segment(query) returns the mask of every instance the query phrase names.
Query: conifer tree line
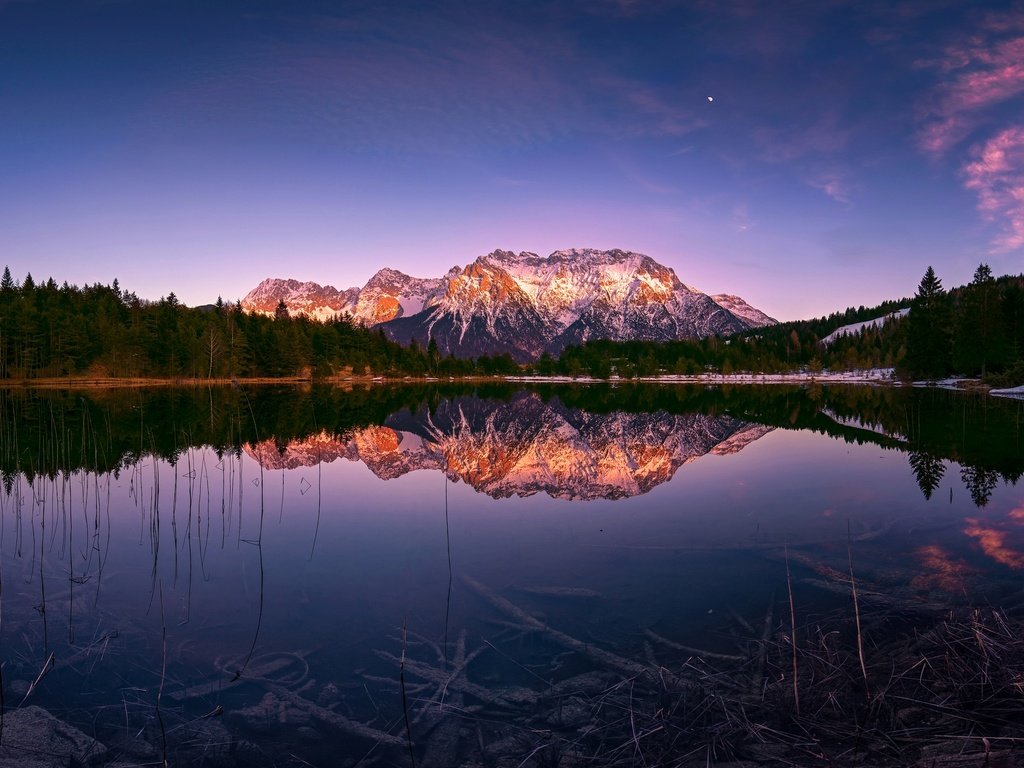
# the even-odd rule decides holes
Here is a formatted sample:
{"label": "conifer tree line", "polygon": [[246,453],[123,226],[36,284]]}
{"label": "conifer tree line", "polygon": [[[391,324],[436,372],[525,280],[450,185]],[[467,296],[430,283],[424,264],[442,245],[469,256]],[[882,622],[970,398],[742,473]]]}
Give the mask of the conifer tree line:
{"label": "conifer tree line", "polygon": [[45,377],[157,377],[164,378],[321,377],[340,375],[431,375],[446,376],[519,372],[519,368],[508,358],[482,357],[471,361],[439,356],[436,345],[403,347],[386,339],[383,334],[357,325],[342,317],[326,323],[290,316],[282,304],[274,318],[248,314],[221,300],[209,308],[189,308],[180,303],[173,292],[153,303],[121,289],[116,279],[111,285],[59,286],[52,279],[37,285],[29,273],[20,284],[13,279],[7,267],[0,282],[0,379],[25,379]]}
{"label": "conifer tree line", "polygon": [[908,352],[904,366],[909,376],[935,378],[953,374],[981,377],[994,384],[1007,385],[1024,384],[1024,276],[994,278],[989,266],[980,264],[968,285],[947,292],[930,265],[921,280],[907,324]]}
{"label": "conifer tree line", "polygon": [[[947,291],[929,266],[914,297],[850,309],[812,320],[783,323],[733,335],[667,342],[593,340],[564,350],[558,357],[547,354],[531,366],[519,366],[507,355],[466,359],[440,355],[436,344],[401,346],[343,316],[324,323],[290,315],[281,301],[273,318],[247,314],[221,300],[207,308],[185,308],[172,293],[156,302],[145,301],[114,284],[79,287],[47,281],[37,285],[29,273],[19,284],[6,267],[0,280],[0,379],[79,376],[181,378],[381,376],[456,376],[528,373],[625,378],[663,374],[748,373],[893,368],[904,378],[935,378],[953,374],[982,378],[995,385],[1024,384],[1024,275],[994,278],[988,266],[981,264],[969,285]],[[910,306],[910,313],[822,343],[831,332],[842,326],[888,316]]]}
{"label": "conifer tree line", "polygon": [[[983,379],[994,386],[1024,385],[1024,275],[994,278],[988,265],[981,264],[969,284],[946,292],[932,267],[928,267],[914,297],[891,301],[872,307],[860,307],[813,320],[789,322],[728,336],[663,343],[594,341],[564,351],[558,360],[546,356],[537,366],[542,373],[637,376],[664,374],[691,374],[709,371],[720,373],[780,373],[792,371],[851,370],[894,367],[897,377],[916,379],[956,375]],[[841,335],[825,343],[826,337],[839,327],[881,318],[888,318],[856,333]],[[906,316],[894,316],[898,310],[911,308]]]}
{"label": "conifer tree line", "polygon": [[726,374],[743,373],[784,373],[798,371],[846,370],[899,367],[907,355],[906,323],[897,317],[869,327],[860,333],[840,336],[826,343],[822,342],[833,331],[843,326],[889,316],[910,305],[911,299],[907,298],[869,307],[862,306],[815,319],[782,323],[739,333],[725,338],[711,336],[703,339],[666,342],[640,341],[621,342],[594,340],[564,350],[558,359],[545,355],[535,366],[540,373],[605,377],[616,375],[626,378],[664,374],[690,375],[709,372]]}

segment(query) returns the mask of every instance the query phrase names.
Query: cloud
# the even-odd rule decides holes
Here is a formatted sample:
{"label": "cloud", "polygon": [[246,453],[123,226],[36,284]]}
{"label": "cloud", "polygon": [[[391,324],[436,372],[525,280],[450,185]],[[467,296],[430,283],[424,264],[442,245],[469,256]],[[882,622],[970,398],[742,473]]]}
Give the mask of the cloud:
{"label": "cloud", "polygon": [[623,177],[636,186],[656,195],[671,195],[676,194],[680,191],[675,187],[653,178],[648,171],[644,169],[627,155],[616,152],[606,152],[604,156],[611,167],[619,171]]}
{"label": "cloud", "polygon": [[1015,250],[1024,247],[1024,126],[1016,126],[1004,130],[973,150],[971,160],[963,167],[964,185],[978,196],[978,210],[987,221],[1003,221],[1002,231],[993,243],[997,251]]}
{"label": "cloud", "polygon": [[847,179],[841,174],[837,172],[829,172],[810,179],[807,182],[811,187],[819,190],[835,201],[841,203],[846,204],[850,203],[850,188]]}
{"label": "cloud", "polygon": [[921,123],[917,138],[920,149],[937,159],[960,153],[968,145],[967,159],[960,162],[964,186],[976,194],[978,210],[985,221],[1000,223],[999,233],[992,242],[994,252],[1012,251],[1024,247],[1024,125],[1019,123],[1020,106],[1024,98],[1024,11],[1017,10],[1000,14],[990,13],[979,18],[969,32],[956,42],[945,47],[940,56],[916,61],[918,68],[936,71],[942,78],[917,113]]}
{"label": "cloud", "polygon": [[593,79],[600,93],[599,103],[606,103],[616,117],[607,124],[616,132],[637,136],[682,137],[707,126],[707,121],[664,90],[615,74],[607,74]]}
{"label": "cloud", "polygon": [[746,232],[756,225],[751,217],[748,205],[744,202],[739,202],[733,208],[731,218],[731,222],[734,229],[739,232]]}
{"label": "cloud", "polygon": [[429,12],[402,7],[389,14],[372,6],[348,16],[286,19],[294,34],[271,42],[257,37],[210,56],[209,65],[173,92],[158,95],[163,101],[154,108],[153,124],[178,126],[183,116],[232,130],[270,130],[289,137],[300,136],[362,149],[459,154],[480,147],[537,145],[570,137],[683,137],[705,126],[699,105],[680,98],[675,82],[652,84],[635,73],[624,74],[614,60],[586,47],[558,23],[528,24],[513,14],[483,5]]}
{"label": "cloud", "polygon": [[789,124],[782,127],[762,127],[754,131],[754,139],[761,146],[763,159],[768,162],[786,164],[805,157],[837,155],[847,149],[854,129],[852,124],[842,118],[838,109],[829,109],[818,116],[814,122],[808,125],[796,128]]}
{"label": "cloud", "polygon": [[967,43],[951,46],[937,59],[917,62],[920,67],[935,69],[946,78],[933,93],[923,111],[923,126],[919,134],[919,144],[926,152],[938,156],[943,155],[962,142],[984,123],[992,119],[992,109],[1024,93],[1024,36],[1016,36],[996,42],[988,40],[985,36],[973,36]]}

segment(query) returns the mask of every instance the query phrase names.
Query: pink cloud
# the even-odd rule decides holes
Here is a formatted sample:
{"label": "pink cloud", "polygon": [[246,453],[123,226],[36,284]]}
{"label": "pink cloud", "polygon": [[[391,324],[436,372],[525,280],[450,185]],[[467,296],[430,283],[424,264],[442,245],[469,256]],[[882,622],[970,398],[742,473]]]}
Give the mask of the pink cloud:
{"label": "pink cloud", "polygon": [[972,151],[972,160],[963,167],[966,188],[975,192],[978,198],[978,210],[987,221],[1004,221],[1001,233],[994,241],[995,249],[999,251],[1015,250],[1024,247],[1024,126],[1016,126],[1002,131]]}
{"label": "pink cloud", "polygon": [[850,190],[848,182],[843,176],[838,173],[828,173],[811,179],[807,183],[813,188],[818,189],[837,202],[846,204],[850,202]]}
{"label": "pink cloud", "polygon": [[920,112],[921,124],[918,134],[919,146],[936,159],[946,156],[972,139],[976,142],[961,169],[965,187],[977,195],[977,209],[986,221],[999,223],[1001,229],[993,242],[994,251],[1009,251],[1024,248],[1024,125],[1012,125],[992,135],[992,125],[1006,114],[1006,106],[1011,103],[1019,104],[1024,96],[1024,12],[1013,12],[985,16],[972,35],[946,48],[938,59],[917,62],[919,67],[936,70],[944,77]]}
{"label": "pink cloud", "polygon": [[944,154],[969,136],[987,118],[986,111],[992,107],[1024,94],[1024,36],[1019,36],[996,43],[973,37],[968,43],[948,48],[941,59],[918,63],[922,67],[934,68],[951,77],[938,87],[924,113],[924,125],[919,135],[920,144],[926,152],[936,155]]}

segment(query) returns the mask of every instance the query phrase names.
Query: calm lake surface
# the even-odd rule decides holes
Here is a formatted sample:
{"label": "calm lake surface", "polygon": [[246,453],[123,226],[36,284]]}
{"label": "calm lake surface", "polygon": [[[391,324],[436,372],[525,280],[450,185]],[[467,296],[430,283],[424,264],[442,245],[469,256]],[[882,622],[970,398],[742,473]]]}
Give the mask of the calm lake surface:
{"label": "calm lake surface", "polygon": [[[958,613],[997,608],[1012,620],[1024,602],[1024,403],[943,391],[823,387],[438,387],[0,392],[0,580],[0,656],[5,709],[36,704],[103,743],[107,762],[225,765],[513,765],[643,764],[657,754],[665,765],[766,758],[714,739],[708,714],[684,727],[705,741],[659,742],[673,725],[675,679],[689,668],[733,688],[756,689],[788,675],[790,631],[836,622],[836,636],[851,637],[855,617],[875,654]],[[851,586],[861,589],[854,617]],[[642,681],[662,669],[661,682]]]}

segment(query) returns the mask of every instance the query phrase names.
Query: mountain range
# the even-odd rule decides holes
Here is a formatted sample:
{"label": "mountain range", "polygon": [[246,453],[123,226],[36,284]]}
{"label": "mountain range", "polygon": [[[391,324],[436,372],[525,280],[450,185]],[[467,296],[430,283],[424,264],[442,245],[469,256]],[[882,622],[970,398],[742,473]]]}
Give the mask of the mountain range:
{"label": "mountain range", "polygon": [[361,288],[340,289],[311,282],[268,278],[242,298],[242,309],[248,312],[273,315],[282,300],[291,315],[302,314],[320,322],[344,315],[367,326],[379,327],[390,339],[406,344],[416,341],[423,347],[432,339],[441,353],[463,357],[509,353],[518,362],[534,360],[546,352],[557,356],[565,347],[593,339],[665,341],[733,333],[777,322],[736,295],[708,295],[681,282],[673,270],[642,254],[620,250],[568,249],[543,257],[527,252],[493,251],[438,278],[415,278],[393,269],[381,269]]}
{"label": "mountain range", "polygon": [[271,439],[242,447],[266,469],[294,468],[342,459],[364,463],[379,479],[390,480],[418,470],[442,471],[452,482],[462,482],[492,497],[529,496],[540,492],[556,498],[579,500],[624,498],[643,494],[671,479],[680,467],[706,454],[732,455],[771,431],[771,427],[745,422],[728,415],[649,413],[589,413],[523,390],[508,401],[497,402],[468,397],[443,400],[431,409],[395,413],[382,423],[339,436],[325,432],[281,445]]}

